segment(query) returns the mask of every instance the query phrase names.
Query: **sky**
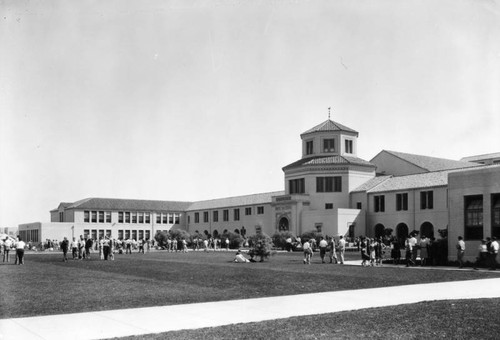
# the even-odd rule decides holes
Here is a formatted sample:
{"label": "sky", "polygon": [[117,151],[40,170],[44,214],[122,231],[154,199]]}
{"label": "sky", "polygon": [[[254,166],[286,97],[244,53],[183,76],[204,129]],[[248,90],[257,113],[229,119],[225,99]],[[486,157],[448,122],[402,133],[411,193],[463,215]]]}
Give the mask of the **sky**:
{"label": "sky", "polygon": [[0,1],[0,227],[16,227],[21,223],[50,221],[49,211],[63,202],[71,202],[90,197],[193,201],[284,190],[283,167],[301,158],[301,133],[327,120],[330,106],[332,120],[358,131],[358,157],[369,161],[383,149],[451,159],[500,152],[500,1],[470,0],[251,1],[224,0],[208,1],[90,1],[86,0]]}

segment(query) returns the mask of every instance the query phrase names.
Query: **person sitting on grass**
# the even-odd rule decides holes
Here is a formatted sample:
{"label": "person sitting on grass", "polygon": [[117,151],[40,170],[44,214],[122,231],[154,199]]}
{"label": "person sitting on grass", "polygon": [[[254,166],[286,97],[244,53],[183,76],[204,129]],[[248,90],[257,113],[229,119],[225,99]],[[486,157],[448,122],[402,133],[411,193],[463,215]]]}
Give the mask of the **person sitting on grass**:
{"label": "person sitting on grass", "polygon": [[243,263],[252,262],[244,256],[241,252],[242,251],[238,250],[235,256],[234,261],[234,262],[239,263]]}

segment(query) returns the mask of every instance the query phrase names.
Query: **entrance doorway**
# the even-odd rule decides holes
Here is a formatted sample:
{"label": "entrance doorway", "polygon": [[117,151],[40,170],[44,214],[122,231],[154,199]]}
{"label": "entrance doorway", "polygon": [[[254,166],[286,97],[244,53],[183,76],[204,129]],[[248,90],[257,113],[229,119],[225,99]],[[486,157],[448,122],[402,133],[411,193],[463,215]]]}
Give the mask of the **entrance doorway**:
{"label": "entrance doorway", "polygon": [[289,231],[289,222],[288,218],[284,217],[283,217],[279,220],[279,224],[278,227],[279,231]]}
{"label": "entrance doorway", "polygon": [[434,236],[434,229],[433,225],[429,222],[425,222],[421,225],[420,230],[420,235],[421,237],[424,235],[429,238],[433,238]]}
{"label": "entrance doorway", "polygon": [[396,230],[396,236],[400,245],[404,245],[409,232],[408,227],[405,223],[401,223],[397,225]]}
{"label": "entrance doorway", "polygon": [[382,238],[384,235],[384,231],[385,229],[384,225],[380,224],[377,224],[375,227],[375,238]]}

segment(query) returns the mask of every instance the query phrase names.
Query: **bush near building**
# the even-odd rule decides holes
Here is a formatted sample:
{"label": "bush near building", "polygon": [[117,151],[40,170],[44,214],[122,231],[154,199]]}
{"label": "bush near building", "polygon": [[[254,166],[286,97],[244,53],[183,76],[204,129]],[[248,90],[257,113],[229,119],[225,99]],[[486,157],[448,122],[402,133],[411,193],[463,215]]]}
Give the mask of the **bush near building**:
{"label": "bush near building", "polygon": [[273,245],[271,237],[266,234],[261,232],[255,235],[249,236],[248,240],[251,248],[248,253],[251,257],[260,257],[260,262],[262,262],[272,254],[272,249]]}
{"label": "bush near building", "polygon": [[286,248],[286,241],[288,238],[292,238],[292,243],[295,239],[295,238],[291,232],[287,231],[283,231],[281,232],[277,232],[271,236],[274,247],[278,249],[285,250]]}

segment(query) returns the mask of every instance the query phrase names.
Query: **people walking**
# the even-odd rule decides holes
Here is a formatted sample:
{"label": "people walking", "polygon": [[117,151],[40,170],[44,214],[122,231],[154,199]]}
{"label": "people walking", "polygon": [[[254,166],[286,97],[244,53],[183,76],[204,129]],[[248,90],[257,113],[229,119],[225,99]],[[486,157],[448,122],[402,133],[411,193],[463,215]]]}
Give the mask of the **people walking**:
{"label": "people walking", "polygon": [[308,242],[310,241],[306,241],[303,245],[304,258],[303,261],[304,264],[310,264],[311,260],[312,252],[312,248],[310,243]]}
{"label": "people walking", "polygon": [[3,242],[3,262],[9,262],[10,260],[9,254],[12,247],[12,240],[8,237],[6,237]]}
{"label": "people walking", "polygon": [[339,236],[338,247],[340,262],[340,264],[344,264],[344,256],[345,252],[346,242],[342,235]]}
{"label": "people walking", "polygon": [[322,263],[325,263],[326,249],[327,251],[328,242],[323,238],[325,237],[321,237],[320,239],[319,246],[320,252],[320,256]]}
{"label": "people walking", "polygon": [[25,242],[18,236],[18,240],[16,243],[16,257],[18,265],[24,265],[24,250],[26,246]]}
{"label": "people walking", "polygon": [[65,236],[62,242],[61,240],[61,246],[60,246],[63,253],[63,262],[67,262],[68,260],[67,255],[69,247],[69,242]]}

